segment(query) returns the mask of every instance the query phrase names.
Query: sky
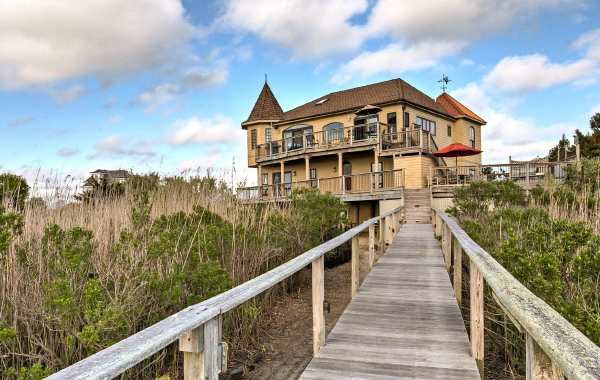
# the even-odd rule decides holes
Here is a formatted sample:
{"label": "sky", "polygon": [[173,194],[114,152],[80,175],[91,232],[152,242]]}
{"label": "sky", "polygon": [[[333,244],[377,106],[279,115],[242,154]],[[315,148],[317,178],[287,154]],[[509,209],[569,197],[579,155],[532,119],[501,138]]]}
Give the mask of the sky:
{"label": "sky", "polygon": [[345,0],[228,0],[224,1],[160,0],[59,0],[27,2],[15,0],[0,0],[0,171],[24,175],[30,182],[46,178],[77,183],[94,169],[123,169],[164,174],[204,173],[209,169],[236,182],[256,183],[254,171],[247,169],[245,135],[239,124],[247,118],[267,75],[269,84],[285,111],[330,92],[399,77],[434,98],[441,93],[438,81],[444,73],[451,78],[448,92],[487,120],[482,137],[485,164],[543,156],[563,134],[571,137],[575,128],[587,131],[591,114],[600,111],[600,0]]}

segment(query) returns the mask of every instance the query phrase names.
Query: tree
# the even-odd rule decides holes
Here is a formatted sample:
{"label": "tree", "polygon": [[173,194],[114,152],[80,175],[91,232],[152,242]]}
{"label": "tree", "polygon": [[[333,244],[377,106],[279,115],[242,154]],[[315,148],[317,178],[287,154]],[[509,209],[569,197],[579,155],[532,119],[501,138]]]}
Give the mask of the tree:
{"label": "tree", "polygon": [[597,134],[600,133],[600,112],[596,112],[590,119],[590,125],[593,134]]}
{"label": "tree", "polygon": [[21,210],[24,208],[25,202],[29,194],[30,188],[26,181],[23,177],[8,173],[0,174],[0,205],[5,204],[9,207],[17,210]]}
{"label": "tree", "polygon": [[565,136],[564,133],[561,139],[556,146],[549,151],[548,158],[549,161],[565,161],[568,154],[574,152],[575,148]]}
{"label": "tree", "polygon": [[112,198],[117,198],[123,195],[125,191],[125,187],[124,184],[116,182],[117,183],[111,183],[104,178],[97,180],[92,177],[90,177],[86,182],[87,185],[91,187],[91,189],[85,191],[81,194],[74,197],[77,200],[83,202],[91,202],[95,200],[101,199]]}

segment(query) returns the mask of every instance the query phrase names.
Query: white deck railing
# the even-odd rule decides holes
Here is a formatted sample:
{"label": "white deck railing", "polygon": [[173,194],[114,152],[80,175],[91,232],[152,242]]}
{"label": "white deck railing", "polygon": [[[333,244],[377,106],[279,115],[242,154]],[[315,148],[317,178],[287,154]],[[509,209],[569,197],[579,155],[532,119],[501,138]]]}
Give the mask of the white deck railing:
{"label": "white deck railing", "polygon": [[463,252],[469,260],[471,351],[478,364],[481,373],[483,373],[484,347],[484,311],[485,305],[484,288],[486,284],[490,289],[494,298],[518,329],[526,334],[526,353],[527,379],[544,380],[562,380],[564,375],[569,380],[600,380],[600,348],[591,341],[557,312],[518,281],[487,252],[471,239],[455,220],[440,210],[434,210],[433,219],[436,235],[442,237],[442,249],[448,271],[453,265],[453,281],[456,298],[460,305],[462,301],[462,262]]}

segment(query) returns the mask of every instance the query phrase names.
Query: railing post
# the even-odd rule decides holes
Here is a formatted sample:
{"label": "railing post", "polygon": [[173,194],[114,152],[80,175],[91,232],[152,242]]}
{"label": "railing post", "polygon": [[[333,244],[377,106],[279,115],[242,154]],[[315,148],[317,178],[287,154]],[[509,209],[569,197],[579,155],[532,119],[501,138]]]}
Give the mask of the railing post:
{"label": "railing post", "polygon": [[419,139],[420,149],[422,150],[424,146],[423,141],[423,133],[422,129],[419,129]]}
{"label": "railing post", "polygon": [[316,356],[325,342],[325,325],[323,305],[324,303],[324,256],[321,256],[313,261],[311,266],[312,268],[312,300],[313,322],[313,354]]}
{"label": "railing post", "polygon": [[374,174],[372,173],[370,173],[369,178],[369,183],[370,193],[372,194],[374,191],[374,184],[375,182],[373,176],[374,178]]}
{"label": "railing post", "polygon": [[354,127],[350,127],[350,145],[354,144],[353,143],[353,135]]}
{"label": "railing post", "polygon": [[379,223],[379,250],[382,255],[385,251],[385,227],[386,229],[385,222],[385,218],[380,218]]}
{"label": "railing post", "polygon": [[470,275],[469,281],[470,283],[470,333],[472,355],[477,364],[481,378],[483,378],[484,372],[484,367],[483,363],[484,357],[484,280],[482,274],[476,266],[476,265],[471,259],[469,263]]}
{"label": "railing post", "polygon": [[360,256],[359,247],[358,235],[355,235],[352,239],[352,246],[351,250],[352,254],[351,261],[351,296],[353,299],[358,291],[359,285]]}
{"label": "railing post", "polygon": [[453,251],[454,255],[453,259],[454,269],[454,273],[453,277],[455,296],[457,300],[458,305],[460,306],[462,302],[462,247],[457,239],[453,239],[454,247]]}
{"label": "railing post", "polygon": [[369,227],[369,255],[368,259],[369,265],[369,270],[371,270],[374,264],[375,256],[375,226],[376,225],[372,224]]}
{"label": "railing post", "polygon": [[452,263],[452,235],[449,227],[446,223],[444,226],[444,230],[445,240],[443,238],[443,250],[446,268],[448,272],[449,271]]}
{"label": "railing post", "polygon": [[526,334],[526,380],[563,380],[564,376],[561,370],[552,364],[551,360],[544,352],[529,334]]}
{"label": "railing post", "polygon": [[530,165],[528,162],[526,165],[526,184],[528,190],[530,187]]}
{"label": "railing post", "polygon": [[182,335],[179,339],[179,350],[183,352],[184,358],[183,364],[184,380],[204,380],[204,325],[202,325],[197,328]]}

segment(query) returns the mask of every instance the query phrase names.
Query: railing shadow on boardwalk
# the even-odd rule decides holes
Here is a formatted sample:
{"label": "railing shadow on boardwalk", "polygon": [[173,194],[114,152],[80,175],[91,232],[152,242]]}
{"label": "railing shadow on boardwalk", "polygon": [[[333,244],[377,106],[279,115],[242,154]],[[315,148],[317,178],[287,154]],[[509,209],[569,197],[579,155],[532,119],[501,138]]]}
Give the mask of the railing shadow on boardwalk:
{"label": "railing shadow on boardwalk", "polygon": [[[278,267],[215,297],[187,308],[81,361],[50,376],[49,379],[109,379],[117,376],[174,342],[179,341],[179,349],[184,353],[184,379],[201,379],[216,380],[226,364],[226,345],[222,342],[221,329],[222,315],[265,291],[309,265],[312,269],[313,351],[316,356],[325,342],[324,304],[324,254],[352,239],[352,266],[351,295],[355,295],[359,288],[359,254],[358,235],[365,230],[369,231],[368,268],[374,265],[376,238],[381,248],[385,246],[385,236],[393,235],[401,226],[401,207],[370,219]],[[527,379],[600,379],[600,349],[554,310],[522,285],[461,229],[456,222],[442,211],[434,210],[433,223],[436,235],[442,237],[442,249],[447,269],[462,267],[463,253],[469,260],[470,271],[471,337],[471,354],[478,363],[481,372],[483,366],[483,335],[484,285],[488,286],[509,317],[526,332]],[[458,302],[462,302],[461,272],[453,274],[454,289]],[[375,236],[375,224],[381,232]]]}

